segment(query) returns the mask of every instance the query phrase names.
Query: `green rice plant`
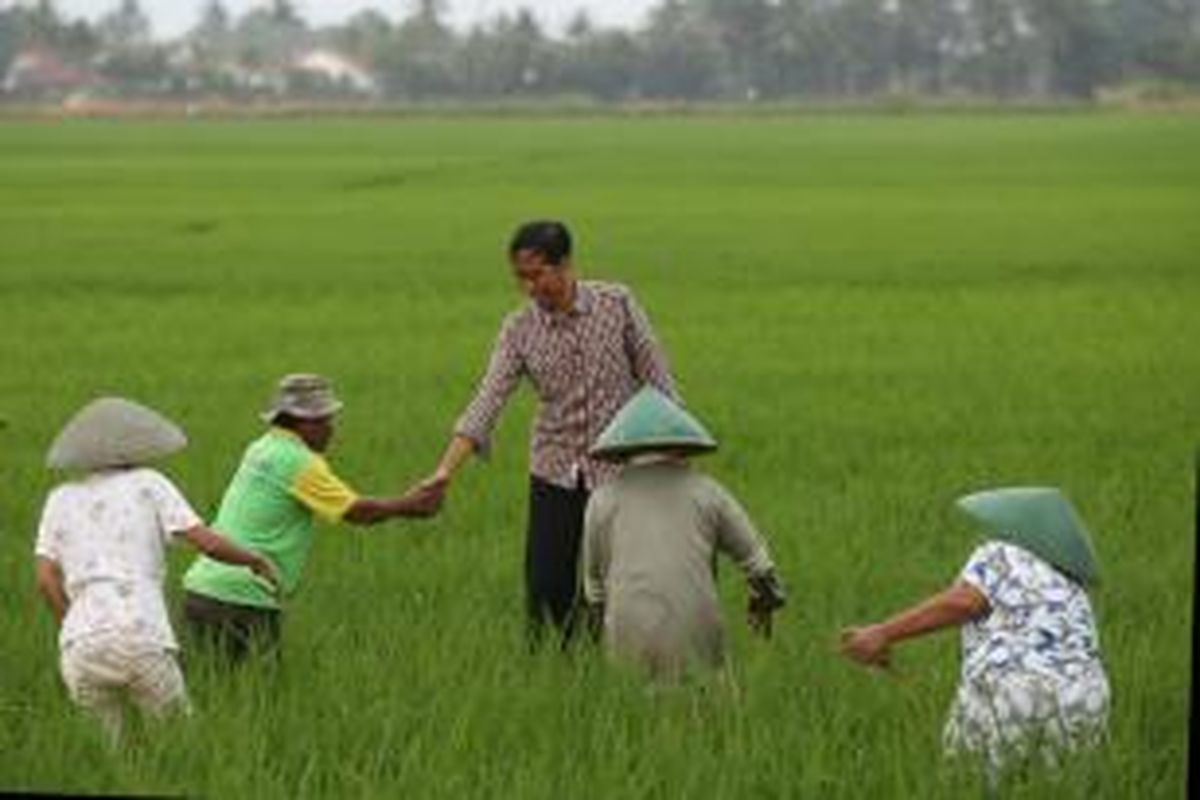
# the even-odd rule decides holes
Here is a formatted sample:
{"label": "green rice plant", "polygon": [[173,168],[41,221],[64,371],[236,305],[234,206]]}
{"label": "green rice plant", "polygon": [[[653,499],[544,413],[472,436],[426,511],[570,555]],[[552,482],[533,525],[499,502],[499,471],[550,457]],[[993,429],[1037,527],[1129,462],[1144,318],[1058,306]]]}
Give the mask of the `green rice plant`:
{"label": "green rice plant", "polygon": [[[1094,600],[1114,696],[1109,741],[1054,771],[1032,768],[1006,777],[1003,797],[1176,797],[1183,793],[1189,680],[1200,289],[1200,119],[1190,115],[1041,114],[1037,115],[508,118],[277,121],[7,122],[0,127],[0,418],[0,582],[0,789],[251,797],[982,797],[978,764],[942,759],[940,730],[957,678],[957,638],[951,631],[901,647],[894,676],[859,670],[836,653],[842,626],[880,617],[953,580],[976,539],[951,506],[956,495],[988,486],[1034,482],[1062,486],[1093,529],[1104,575]],[[99,393],[121,393],[161,409],[188,430],[192,446],[163,467],[210,520],[277,376],[297,369],[329,373],[347,402],[331,457],[342,476],[365,492],[395,492],[431,469],[484,364],[501,317],[519,303],[502,251],[514,224],[539,216],[564,217],[576,232],[581,273],[630,283],[655,323],[688,404],[722,444],[700,463],[741,497],[770,543],[791,597],[769,644],[751,638],[741,621],[744,589],[728,564],[719,574],[737,692],[710,683],[657,693],[586,645],[569,654],[524,651],[521,570],[531,392],[515,395],[497,431],[493,458],[467,468],[439,518],[366,530],[322,527],[299,594],[287,602],[283,665],[227,671],[189,647],[183,655],[195,714],[165,726],[144,726],[116,753],[71,706],[59,682],[53,625],[33,594],[31,548],[42,500],[55,479],[40,466],[49,440],[77,406]],[[192,555],[172,552],[168,595],[178,609],[178,577]]]}

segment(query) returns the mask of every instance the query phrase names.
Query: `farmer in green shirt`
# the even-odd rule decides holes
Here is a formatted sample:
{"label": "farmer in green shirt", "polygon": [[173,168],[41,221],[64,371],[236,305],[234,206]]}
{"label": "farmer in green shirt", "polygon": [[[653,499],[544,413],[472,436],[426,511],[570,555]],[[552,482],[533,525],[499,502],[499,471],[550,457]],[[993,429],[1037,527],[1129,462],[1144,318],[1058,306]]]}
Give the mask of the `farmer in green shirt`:
{"label": "farmer in green shirt", "polygon": [[[309,374],[294,374],[282,378],[272,405],[262,416],[271,428],[247,448],[240,465],[224,495],[213,526],[239,544],[267,555],[278,568],[282,597],[296,591],[313,539],[315,515],[328,522],[346,521],[366,526],[394,517],[426,517],[438,511],[440,494],[417,488],[395,498],[362,497],[333,472],[323,455],[333,434],[335,415],[342,406],[325,377]],[[234,661],[244,658],[255,643],[268,651],[277,649],[281,618],[279,599],[270,586],[247,569],[200,556],[184,576],[184,617],[198,639],[216,642]]]}

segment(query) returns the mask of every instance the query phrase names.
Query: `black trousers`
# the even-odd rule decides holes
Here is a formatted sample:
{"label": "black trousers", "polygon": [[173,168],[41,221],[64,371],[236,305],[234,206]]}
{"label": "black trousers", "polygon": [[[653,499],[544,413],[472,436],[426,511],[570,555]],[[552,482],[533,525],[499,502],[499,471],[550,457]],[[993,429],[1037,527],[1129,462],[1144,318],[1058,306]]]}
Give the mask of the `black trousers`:
{"label": "black trousers", "polygon": [[529,641],[532,648],[538,646],[544,638],[548,622],[559,631],[564,646],[570,641],[575,631],[579,604],[579,588],[578,569],[583,531],[584,513],[589,494],[582,484],[567,490],[531,475],[525,565]]}
{"label": "black trousers", "polygon": [[281,611],[228,603],[192,592],[184,592],[184,616],[189,633],[194,640],[221,653],[230,662],[240,662],[257,653],[267,655],[277,661],[280,654]]}

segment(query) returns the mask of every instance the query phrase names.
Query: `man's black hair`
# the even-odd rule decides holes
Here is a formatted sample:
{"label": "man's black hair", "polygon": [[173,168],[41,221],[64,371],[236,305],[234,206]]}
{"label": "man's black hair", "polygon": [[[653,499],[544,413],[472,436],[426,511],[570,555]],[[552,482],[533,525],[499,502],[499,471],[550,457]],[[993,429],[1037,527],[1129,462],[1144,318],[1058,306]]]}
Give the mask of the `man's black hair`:
{"label": "man's black hair", "polygon": [[529,250],[541,255],[547,263],[557,266],[570,257],[572,246],[571,236],[567,228],[562,222],[551,220],[537,220],[524,223],[516,231],[510,240],[508,252],[511,261],[521,250]]}
{"label": "man's black hair", "polygon": [[271,425],[284,428],[290,430],[295,431],[300,420],[295,416],[284,411],[279,411],[270,420]]}

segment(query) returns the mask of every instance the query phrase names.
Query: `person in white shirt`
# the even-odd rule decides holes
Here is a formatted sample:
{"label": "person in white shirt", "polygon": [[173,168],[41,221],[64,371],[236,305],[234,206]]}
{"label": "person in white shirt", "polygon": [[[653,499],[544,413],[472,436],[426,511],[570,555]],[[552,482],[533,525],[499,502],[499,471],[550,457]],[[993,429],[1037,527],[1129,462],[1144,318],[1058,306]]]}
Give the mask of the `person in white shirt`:
{"label": "person in white shirt", "polygon": [[37,586],[58,623],[62,678],[74,702],[97,716],[114,744],[120,740],[124,717],[124,694],[147,715],[157,718],[190,709],[184,681],[175,656],[178,646],[168,617],[162,591],[165,546],[180,537],[213,558],[246,567],[272,586],[276,580],[275,566],[259,554],[241,548],[208,528],[168,478],[144,465],[186,447],[186,437],[176,425],[147,407],[119,398],[99,398],[81,409],[58,435],[47,456],[47,466],[77,473],[50,491],[40,520],[35,548]]}

